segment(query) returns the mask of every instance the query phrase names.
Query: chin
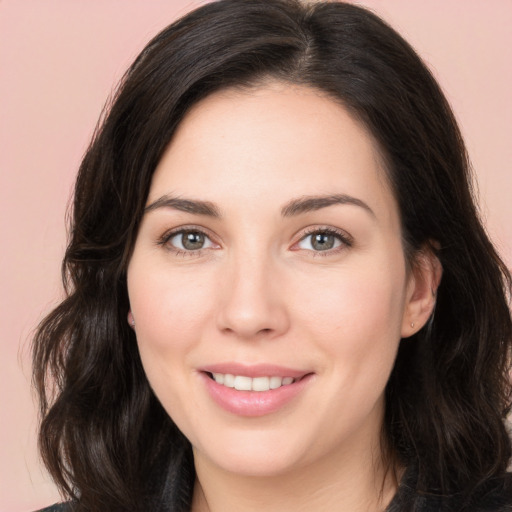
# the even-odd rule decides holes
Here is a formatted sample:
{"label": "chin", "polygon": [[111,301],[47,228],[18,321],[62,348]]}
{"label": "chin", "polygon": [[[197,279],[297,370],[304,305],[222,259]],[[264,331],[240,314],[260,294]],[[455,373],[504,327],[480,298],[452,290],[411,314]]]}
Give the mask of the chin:
{"label": "chin", "polygon": [[[299,465],[305,451],[300,440],[290,439],[290,436],[274,436],[262,432],[254,433],[247,435],[233,435],[229,441],[217,439],[215,449],[205,452],[194,448],[194,458],[203,457],[209,459],[210,463],[227,472],[249,477],[271,477],[286,473]],[[295,443],[289,441],[299,441]]]}

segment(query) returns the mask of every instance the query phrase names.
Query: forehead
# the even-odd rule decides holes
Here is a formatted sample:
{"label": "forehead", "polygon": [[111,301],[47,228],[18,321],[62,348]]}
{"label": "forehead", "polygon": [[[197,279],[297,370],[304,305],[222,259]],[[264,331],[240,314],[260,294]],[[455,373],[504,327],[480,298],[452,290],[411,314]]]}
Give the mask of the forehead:
{"label": "forehead", "polygon": [[377,145],[370,133],[341,104],[320,91],[309,87],[277,83],[272,83],[249,89],[229,89],[212,94],[198,103],[188,112],[167,148],[155,172],[148,202],[153,201],[163,194],[187,195],[193,194],[214,202],[233,199],[234,192],[242,199],[250,192],[280,204],[295,196],[317,194],[342,193],[365,197],[386,208],[395,205]]}

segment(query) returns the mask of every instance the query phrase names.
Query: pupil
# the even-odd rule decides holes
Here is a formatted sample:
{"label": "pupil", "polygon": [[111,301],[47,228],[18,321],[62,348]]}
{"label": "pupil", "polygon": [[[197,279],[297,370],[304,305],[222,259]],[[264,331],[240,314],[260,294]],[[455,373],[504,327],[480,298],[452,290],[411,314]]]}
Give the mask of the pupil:
{"label": "pupil", "polygon": [[331,249],[334,245],[334,237],[335,236],[321,233],[317,233],[319,234],[314,235],[312,242],[312,246],[317,250],[321,251]]}
{"label": "pupil", "polygon": [[200,233],[196,232],[187,232],[183,234],[182,241],[183,247],[190,250],[196,250],[202,248],[204,241],[204,235]]}

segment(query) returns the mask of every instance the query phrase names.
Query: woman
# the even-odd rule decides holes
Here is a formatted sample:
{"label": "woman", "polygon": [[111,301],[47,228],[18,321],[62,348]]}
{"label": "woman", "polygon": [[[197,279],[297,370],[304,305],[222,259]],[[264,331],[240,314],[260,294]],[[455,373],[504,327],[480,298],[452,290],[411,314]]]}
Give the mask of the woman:
{"label": "woman", "polygon": [[511,317],[506,300],[511,278],[478,221],[471,193],[468,160],[456,122],[436,82],[407,43],[376,16],[346,3],[303,4],[290,0],[223,0],[197,9],[156,36],[131,66],[81,165],[76,187],[70,241],[64,262],[67,298],[41,325],[34,344],[35,381],[41,397],[41,453],[52,475],[70,501],[62,510],[143,510],[202,511],[255,510],[448,511],[509,510],[512,486],[507,470],[512,448],[504,423],[510,404]]}

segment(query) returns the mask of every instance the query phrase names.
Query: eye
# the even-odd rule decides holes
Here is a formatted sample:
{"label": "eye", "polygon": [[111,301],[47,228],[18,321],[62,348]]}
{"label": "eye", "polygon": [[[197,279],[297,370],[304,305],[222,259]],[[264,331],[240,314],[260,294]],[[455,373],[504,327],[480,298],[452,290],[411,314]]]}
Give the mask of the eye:
{"label": "eye", "polygon": [[182,230],[172,233],[167,239],[167,243],[171,245],[172,247],[181,251],[198,251],[202,249],[213,247],[215,245],[206,234],[198,230]]}
{"label": "eye", "polygon": [[329,251],[344,246],[352,246],[352,240],[346,234],[333,229],[317,229],[309,233],[305,236],[297,243],[297,247],[300,249],[318,252]]}

